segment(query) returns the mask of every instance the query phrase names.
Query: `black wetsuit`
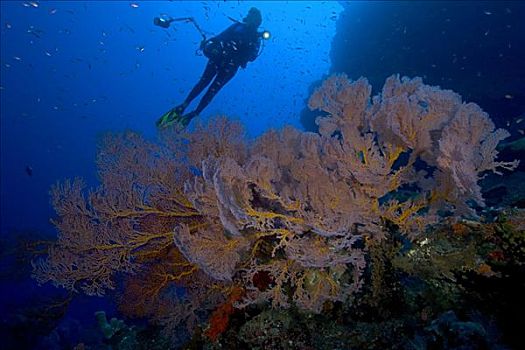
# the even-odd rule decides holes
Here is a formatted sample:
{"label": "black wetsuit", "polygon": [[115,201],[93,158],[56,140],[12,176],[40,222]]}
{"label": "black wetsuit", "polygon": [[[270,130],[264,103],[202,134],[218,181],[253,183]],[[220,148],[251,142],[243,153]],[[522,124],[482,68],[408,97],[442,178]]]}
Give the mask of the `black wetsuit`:
{"label": "black wetsuit", "polygon": [[260,47],[261,39],[256,29],[252,29],[243,23],[235,23],[215,37],[209,40],[214,43],[216,48],[214,55],[207,55],[209,60],[203,74],[198,82],[191,91],[185,101],[183,109],[194,99],[198,96],[211,81],[215,77],[209,88],[199,103],[195,111],[191,113],[192,117],[199,114],[211,101],[217,93],[236,73],[239,67],[245,67],[248,62],[254,61],[257,57]]}

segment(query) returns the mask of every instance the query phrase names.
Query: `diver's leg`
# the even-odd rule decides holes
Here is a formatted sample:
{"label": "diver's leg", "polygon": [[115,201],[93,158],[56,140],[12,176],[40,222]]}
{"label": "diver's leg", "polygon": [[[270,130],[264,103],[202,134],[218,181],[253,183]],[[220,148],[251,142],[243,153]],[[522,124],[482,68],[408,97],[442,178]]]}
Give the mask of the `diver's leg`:
{"label": "diver's leg", "polygon": [[199,115],[206,107],[223,86],[230,80],[231,80],[236,73],[239,67],[227,65],[229,66],[219,68],[216,77],[203,97],[194,112],[191,112],[192,116]]}
{"label": "diver's leg", "polygon": [[176,111],[180,116],[186,108],[204,89],[211,81],[217,72],[217,68],[216,64],[209,60],[205,69],[200,79],[190,92],[183,103],[176,107]]}

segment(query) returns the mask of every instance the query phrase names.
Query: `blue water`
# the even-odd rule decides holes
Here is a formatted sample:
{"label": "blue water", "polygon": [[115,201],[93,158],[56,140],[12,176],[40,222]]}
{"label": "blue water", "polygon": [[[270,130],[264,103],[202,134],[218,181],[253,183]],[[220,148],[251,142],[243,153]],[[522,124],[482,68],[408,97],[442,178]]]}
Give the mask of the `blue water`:
{"label": "blue water", "polygon": [[[252,6],[257,6],[263,14],[262,29],[268,29],[273,34],[258,58],[245,69],[241,69],[205,110],[201,117],[223,114],[243,121],[250,135],[254,136],[271,127],[290,125],[300,127],[298,114],[304,105],[310,83],[329,71],[328,51],[336,29],[333,14],[343,8],[336,2],[271,2],[230,1],[136,2],[120,1],[98,2],[66,1],[34,2],[2,1],[1,6],[1,162],[1,231],[3,235],[11,229],[35,228],[53,232],[48,220],[54,214],[49,205],[48,189],[58,180],[80,176],[89,184],[96,184],[94,161],[97,137],[104,132],[132,129],[152,138],[156,136],[155,122],[160,115],[183,100],[199,78],[207,62],[206,57],[194,55],[202,37],[190,23],[175,23],[167,30],[153,25],[153,18],[163,13],[176,17],[193,17],[206,32],[217,34],[232,23],[228,16],[240,20]],[[28,166],[34,170],[31,177],[25,172]]]}

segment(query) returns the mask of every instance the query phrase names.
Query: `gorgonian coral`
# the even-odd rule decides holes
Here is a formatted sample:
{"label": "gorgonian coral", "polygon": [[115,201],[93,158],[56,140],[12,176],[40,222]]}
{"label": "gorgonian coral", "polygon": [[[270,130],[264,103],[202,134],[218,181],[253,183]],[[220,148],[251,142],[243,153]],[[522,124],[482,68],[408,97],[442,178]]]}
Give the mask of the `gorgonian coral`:
{"label": "gorgonian coral", "polygon": [[[387,80],[381,94],[371,98],[371,87],[363,77],[353,83],[340,74],[326,80],[310,99],[309,108],[325,111],[328,115],[317,119],[319,133],[302,132],[291,128],[267,132],[251,143],[245,141],[240,124],[220,117],[197,127],[195,132],[183,135],[168,134],[161,146],[149,143],[132,133],[107,139],[98,155],[102,186],[84,199],[79,182],[57,186],[54,190],[54,204],[59,216],[56,223],[61,235],[46,260],[35,263],[35,275],[41,282],[49,280],[70,289],[82,289],[89,294],[102,294],[106,288],[113,288],[115,272],[153,273],[145,286],[149,298],[158,298],[151,305],[165,306],[170,294],[161,292],[171,285],[183,285],[195,296],[186,299],[194,305],[218,305],[234,287],[245,290],[234,299],[237,307],[260,302],[269,302],[277,308],[294,304],[305,310],[320,312],[327,301],[346,301],[362,284],[367,242],[382,240],[388,230],[397,230],[409,238],[416,237],[443,215],[475,215],[471,203],[483,204],[478,181],[485,170],[513,169],[518,163],[496,162],[496,144],[508,134],[495,126],[476,104],[464,104],[456,93],[422,84],[421,79],[401,79],[394,75]],[[175,249],[169,264],[159,262],[169,249]],[[142,289],[136,279],[129,283],[135,294]],[[214,302],[204,303],[202,295],[213,295]],[[201,287],[192,290],[192,278]]]}
{"label": "gorgonian coral", "polygon": [[[495,162],[497,143],[508,135],[503,129],[496,130],[487,115],[477,105],[463,103],[457,94],[422,84],[421,79],[400,79],[396,76],[390,77],[385,84],[382,94],[371,99],[371,88],[364,78],[351,82],[344,76],[332,76],[310,98],[309,107],[327,112],[329,116],[318,118],[319,134],[301,132],[290,128],[279,131],[270,131],[260,137],[248,151],[247,157],[241,161],[226,157],[209,157],[202,162],[202,174],[186,184],[185,194],[199,212],[210,221],[210,225],[191,232],[182,225],[175,229],[175,242],[187,258],[221,280],[240,280],[247,288],[245,303],[270,299],[274,305],[287,305],[292,301],[306,309],[319,311],[326,300],[344,300],[360,286],[359,276],[365,265],[363,249],[357,248],[362,239],[381,239],[386,231],[386,222],[391,223],[410,238],[422,233],[428,225],[439,219],[439,212],[447,212],[451,215],[475,214],[469,203],[484,205],[477,182],[484,170],[511,169],[518,163]],[[257,273],[268,274],[272,282],[262,291],[252,283]],[[269,254],[257,254],[258,247],[265,247]]]}

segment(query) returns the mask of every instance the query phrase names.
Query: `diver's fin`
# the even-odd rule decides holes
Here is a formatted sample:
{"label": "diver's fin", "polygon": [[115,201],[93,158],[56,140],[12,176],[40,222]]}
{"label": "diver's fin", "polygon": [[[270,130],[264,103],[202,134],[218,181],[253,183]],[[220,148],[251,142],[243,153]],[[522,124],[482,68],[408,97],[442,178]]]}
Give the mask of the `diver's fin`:
{"label": "diver's fin", "polygon": [[189,124],[192,118],[190,116],[186,115],[185,115],[178,118],[177,123],[174,127],[177,133],[178,132],[182,132]]}
{"label": "diver's fin", "polygon": [[179,120],[182,116],[178,114],[177,115],[176,108],[173,108],[167,112],[163,115],[157,120],[156,125],[159,128],[166,128],[168,127]]}

